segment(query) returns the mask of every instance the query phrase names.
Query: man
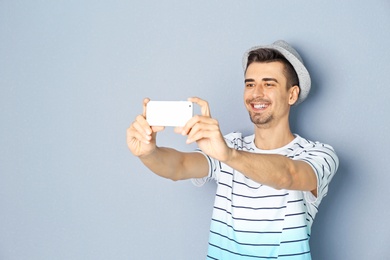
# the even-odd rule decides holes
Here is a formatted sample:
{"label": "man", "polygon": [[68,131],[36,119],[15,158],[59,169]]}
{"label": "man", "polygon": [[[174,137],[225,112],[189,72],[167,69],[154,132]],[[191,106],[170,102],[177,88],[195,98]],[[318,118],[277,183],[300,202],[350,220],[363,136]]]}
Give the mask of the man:
{"label": "man", "polygon": [[254,134],[244,137],[239,133],[232,133],[223,137],[217,120],[211,117],[208,103],[198,98],[188,99],[201,107],[201,115],[197,115],[190,119],[184,127],[175,129],[175,131],[187,136],[187,143],[197,142],[200,151],[189,153],[183,153],[173,149],[156,146],[156,133],[164,127],[150,127],[145,119],[145,109],[148,99],[144,99],[144,113],[136,118],[127,131],[127,141],[129,149],[151,170],[160,176],[174,180],[192,179],[195,184],[199,186],[212,179],[218,184],[210,230],[208,259],[311,259],[309,246],[310,230],[320,202],[327,193],[329,183],[338,168],[338,159],[332,147],[323,143],[309,141],[291,132],[289,124],[290,107],[304,101],[309,92],[311,83],[310,76],[299,55],[289,44],[283,41],[278,41],[270,45],[254,47],[244,54],[245,85],[244,96],[244,103],[254,125]]}

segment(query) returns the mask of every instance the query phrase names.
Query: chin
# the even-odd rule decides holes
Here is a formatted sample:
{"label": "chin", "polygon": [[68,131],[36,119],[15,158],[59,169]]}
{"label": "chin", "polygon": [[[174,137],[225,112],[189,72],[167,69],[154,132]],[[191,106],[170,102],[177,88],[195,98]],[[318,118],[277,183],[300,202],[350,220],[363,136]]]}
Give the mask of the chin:
{"label": "chin", "polygon": [[251,114],[250,112],[250,118],[253,124],[254,124],[258,126],[262,126],[269,125],[273,120],[273,116],[271,115],[265,115],[261,116],[258,114]]}

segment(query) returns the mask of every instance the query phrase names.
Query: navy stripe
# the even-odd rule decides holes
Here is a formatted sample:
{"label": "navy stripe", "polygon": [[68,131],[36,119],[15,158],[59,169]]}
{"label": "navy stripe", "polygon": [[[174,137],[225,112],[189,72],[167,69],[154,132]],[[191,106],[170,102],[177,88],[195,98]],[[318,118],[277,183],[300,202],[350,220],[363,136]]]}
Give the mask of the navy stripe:
{"label": "navy stripe", "polygon": [[211,231],[209,232],[219,236],[229,240],[237,244],[241,245],[250,246],[254,246],[265,247],[269,246],[270,247],[279,246],[279,244],[252,244],[239,242],[231,238],[229,238],[229,237],[213,231]]}
{"label": "navy stripe", "polygon": [[[334,164],[334,165],[338,165],[337,164],[335,160],[331,154],[323,150],[311,150],[311,152],[325,153],[323,154],[325,154],[333,160]],[[335,151],[330,148],[325,146],[323,146],[323,147],[323,148],[328,150],[332,152],[333,155],[334,152]]]}
{"label": "navy stripe", "polygon": [[278,207],[266,207],[256,208],[252,207],[238,206],[232,205],[233,208],[249,209],[252,210],[277,210],[286,208],[286,206]]}
{"label": "navy stripe", "polygon": [[280,242],[281,244],[284,243],[295,243],[305,241],[309,240],[307,239],[309,238],[304,238],[304,239],[289,241],[284,241]]}
{"label": "navy stripe", "polygon": [[227,187],[231,189],[233,188],[228,184],[224,184],[226,183],[219,182],[219,184]]}
{"label": "navy stripe", "polygon": [[[274,207],[263,207],[257,208],[253,207],[239,206],[231,204],[231,207],[234,208],[248,209],[255,210],[274,210],[283,209],[287,207],[288,206]],[[216,194],[216,197],[218,197],[222,199],[224,199],[231,202],[233,201],[229,198],[225,196],[218,194]]]}
{"label": "navy stripe", "polygon": [[316,205],[312,204],[311,205],[318,211],[318,207]]}
{"label": "navy stripe", "polygon": [[284,230],[290,230],[294,229],[307,228],[307,225],[302,225],[304,226],[290,227],[286,227],[282,229]]}
{"label": "navy stripe", "polygon": [[216,194],[216,197],[221,197],[219,198],[225,199],[231,202],[231,199],[227,197],[222,195]]}
{"label": "navy stripe", "polygon": [[324,158],[324,160],[328,166],[330,172],[331,170],[332,172],[332,168],[330,164],[326,158]]}
{"label": "navy stripe", "polygon": [[310,221],[313,222],[314,220],[313,216],[308,212],[307,214],[310,218]]}
{"label": "navy stripe", "polygon": [[235,229],[232,225],[228,225],[228,224],[220,220],[214,219],[212,219],[212,221],[217,222],[226,226],[230,228],[234,231],[238,233],[246,233],[263,234],[280,234],[283,232],[279,231],[257,231],[245,230],[241,230]]}
{"label": "navy stripe", "polygon": [[[328,183],[321,189],[321,193],[322,192],[328,187]],[[326,195],[322,196],[325,197],[325,196]]]}
{"label": "navy stripe", "polygon": [[231,194],[239,197],[251,198],[256,199],[267,198],[280,197],[284,197],[288,195],[289,195],[289,193],[274,195],[258,196],[251,196],[243,195],[235,193],[233,193]]}
{"label": "navy stripe", "polygon": [[233,184],[234,183],[238,184],[243,185],[251,189],[257,189],[261,187],[263,185],[258,183],[259,186],[253,187],[245,183],[233,180]]}
{"label": "navy stripe", "polygon": [[223,208],[215,207],[214,205],[214,209],[224,211],[230,215],[231,215],[232,219],[236,220],[253,221],[259,221],[257,222],[267,221],[271,222],[276,221],[284,221],[284,219],[250,219],[240,218],[236,218],[232,216],[232,213],[227,210]]}
{"label": "navy stripe", "polygon": [[287,214],[284,216],[288,217],[302,215],[307,213],[303,212],[302,212],[300,213]]}
{"label": "navy stripe", "polygon": [[279,255],[279,257],[288,257],[302,255],[310,253],[310,250],[305,252],[292,254]]}
{"label": "navy stripe", "polygon": [[[304,199],[299,199],[297,200],[289,201],[286,203],[291,203],[302,202],[303,200]],[[305,204],[305,206],[306,206],[306,205]]]}
{"label": "navy stripe", "polygon": [[225,173],[229,175],[233,176],[233,173],[228,171],[225,171],[221,169],[220,171],[223,173]]}

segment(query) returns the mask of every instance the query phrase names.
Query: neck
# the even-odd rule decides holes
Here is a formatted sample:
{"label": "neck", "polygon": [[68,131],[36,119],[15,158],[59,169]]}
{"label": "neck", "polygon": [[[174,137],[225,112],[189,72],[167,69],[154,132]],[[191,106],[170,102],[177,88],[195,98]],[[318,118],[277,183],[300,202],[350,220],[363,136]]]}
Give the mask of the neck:
{"label": "neck", "polygon": [[291,142],[295,137],[292,133],[290,129],[288,122],[286,125],[277,127],[263,127],[255,125],[255,144],[257,148],[264,150],[270,150],[279,148],[284,146]]}

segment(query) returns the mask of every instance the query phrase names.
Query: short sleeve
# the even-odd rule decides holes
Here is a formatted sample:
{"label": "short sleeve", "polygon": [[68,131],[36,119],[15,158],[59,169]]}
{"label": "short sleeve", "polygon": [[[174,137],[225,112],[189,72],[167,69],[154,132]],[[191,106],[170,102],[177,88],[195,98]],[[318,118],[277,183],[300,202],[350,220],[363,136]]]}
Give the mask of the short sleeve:
{"label": "short sleeve", "polygon": [[334,150],[331,146],[317,142],[310,144],[310,147],[305,147],[302,153],[301,153],[293,159],[305,161],[313,168],[317,178],[317,198],[310,192],[306,192],[305,195],[307,201],[314,204],[319,205],[323,197],[327,196],[328,188],[329,184],[336,172],[338,168],[339,162],[338,158]]}
{"label": "short sleeve", "polygon": [[206,158],[208,162],[209,167],[209,171],[207,176],[202,178],[197,178],[191,179],[192,183],[196,186],[200,187],[204,185],[206,183],[213,179],[215,179],[215,164],[214,159],[211,158],[200,150],[199,149],[195,151],[198,152],[204,155]]}

